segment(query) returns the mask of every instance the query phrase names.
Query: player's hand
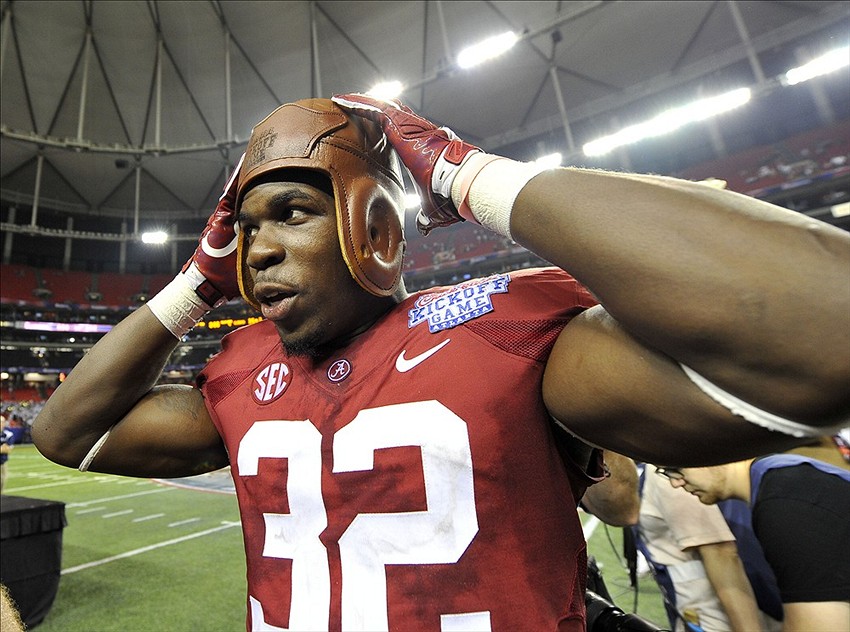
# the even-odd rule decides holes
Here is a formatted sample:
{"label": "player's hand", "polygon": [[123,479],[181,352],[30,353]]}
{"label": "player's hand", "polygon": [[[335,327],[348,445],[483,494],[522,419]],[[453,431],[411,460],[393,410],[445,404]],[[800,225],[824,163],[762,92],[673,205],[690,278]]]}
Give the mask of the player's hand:
{"label": "player's hand", "polygon": [[235,208],[238,175],[244,155],[236,166],[219,200],[217,207],[208,220],[207,224],[201,235],[198,246],[192,256],[182,268],[196,294],[211,307],[219,306],[232,298],[240,296],[237,274],[237,247],[239,230]]}
{"label": "player's hand", "polygon": [[456,175],[469,155],[481,149],[459,139],[449,128],[436,126],[397,101],[387,101],[362,94],[335,95],[332,100],[342,108],[374,121],[381,125],[390,142],[409,171],[421,200],[421,208],[416,219],[420,232],[426,234],[435,227],[449,225],[463,220],[451,199],[451,187]]}

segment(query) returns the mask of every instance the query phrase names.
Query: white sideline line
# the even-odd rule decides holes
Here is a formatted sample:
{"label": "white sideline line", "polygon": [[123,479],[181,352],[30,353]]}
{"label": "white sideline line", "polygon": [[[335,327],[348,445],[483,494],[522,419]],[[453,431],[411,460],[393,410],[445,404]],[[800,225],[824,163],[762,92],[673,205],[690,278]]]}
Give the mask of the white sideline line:
{"label": "white sideline line", "polygon": [[137,523],[154,519],[162,517],[166,514],[163,513],[156,513],[158,514],[153,514],[137,518],[132,520],[133,523]]}
{"label": "white sideline line", "polygon": [[600,521],[596,516],[591,515],[587,522],[582,525],[584,536],[586,541],[589,540],[600,523]]}
{"label": "white sideline line", "polygon": [[5,493],[10,494],[14,494],[18,492],[59,486],[73,484],[87,483],[91,481],[86,480],[81,477],[78,479],[68,480],[61,482],[48,483],[44,484],[10,488],[6,488]]}
{"label": "white sideline line", "polygon": [[131,513],[135,510],[131,509],[126,509],[128,510],[117,511],[119,512],[114,512],[102,515],[101,518],[106,519]]}
{"label": "white sideline line", "polygon": [[82,502],[66,504],[66,508],[85,507],[94,504],[116,500],[118,500],[167,491],[171,489],[167,487],[161,487],[151,490],[123,495],[103,498]]}
{"label": "white sideline line", "polygon": [[134,556],[153,550],[174,544],[176,544],[223,530],[235,526],[239,526],[241,522],[223,522],[221,526],[216,527],[199,532],[140,548],[99,560],[64,569],[59,574],[64,575],[87,569],[96,567],[110,562]]}

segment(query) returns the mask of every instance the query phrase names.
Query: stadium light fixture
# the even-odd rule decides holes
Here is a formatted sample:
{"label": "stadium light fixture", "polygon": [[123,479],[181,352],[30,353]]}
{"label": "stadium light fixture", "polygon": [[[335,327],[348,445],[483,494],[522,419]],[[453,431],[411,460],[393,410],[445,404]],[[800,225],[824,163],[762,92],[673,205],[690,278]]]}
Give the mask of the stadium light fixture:
{"label": "stadium light fixture", "polygon": [[821,76],[850,65],[850,46],[836,49],[816,58],[805,64],[787,71],[781,80],[783,84],[790,86],[798,84],[816,77]]}
{"label": "stadium light fixture", "polygon": [[470,68],[503,54],[511,48],[519,41],[519,37],[514,33],[509,31],[496,36],[491,37],[464,49],[459,53],[456,60],[459,67],[465,69]]}
{"label": "stadium light fixture", "polygon": [[537,164],[547,169],[555,168],[561,166],[563,157],[561,153],[557,152],[551,154],[545,155],[538,158],[534,161],[536,165]]}
{"label": "stadium light fixture", "polygon": [[165,244],[168,240],[168,234],[164,231],[151,231],[149,232],[142,233],[141,238],[142,242],[146,244]]}
{"label": "stadium light fixture", "polygon": [[377,84],[367,91],[367,94],[374,97],[385,100],[393,99],[398,97],[404,92],[404,85],[399,81],[385,81]]}
{"label": "stadium light fixture", "polygon": [[414,193],[407,193],[405,196],[405,208],[410,209],[419,208],[421,205],[421,199],[418,194]]}
{"label": "stadium light fixture", "polygon": [[665,111],[647,121],[626,127],[612,134],[597,139],[583,145],[583,152],[587,157],[604,155],[621,146],[635,143],[641,140],[670,133],[690,123],[707,119],[746,104],[753,97],[750,88],[740,88],[722,94],[697,100],[687,105]]}

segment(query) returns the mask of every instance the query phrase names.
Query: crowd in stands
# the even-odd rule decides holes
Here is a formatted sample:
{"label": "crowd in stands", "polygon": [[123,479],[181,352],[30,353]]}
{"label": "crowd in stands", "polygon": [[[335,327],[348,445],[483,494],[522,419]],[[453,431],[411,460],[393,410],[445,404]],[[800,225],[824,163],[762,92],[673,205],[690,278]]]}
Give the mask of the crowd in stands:
{"label": "crowd in stands", "polygon": [[779,191],[808,185],[819,179],[832,179],[850,172],[850,121],[845,121],[833,126],[811,131],[773,145],[756,147],[734,155],[686,169],[674,175],[688,179],[699,180],[711,177],[726,180],[729,189],[755,197],[766,197]]}
{"label": "crowd in stands", "polygon": [[5,426],[15,434],[15,444],[26,443],[30,442],[31,427],[35,418],[42,409],[47,398],[53,389],[46,390],[41,392],[34,388],[8,389],[4,387],[0,401],[0,414],[6,421]]}

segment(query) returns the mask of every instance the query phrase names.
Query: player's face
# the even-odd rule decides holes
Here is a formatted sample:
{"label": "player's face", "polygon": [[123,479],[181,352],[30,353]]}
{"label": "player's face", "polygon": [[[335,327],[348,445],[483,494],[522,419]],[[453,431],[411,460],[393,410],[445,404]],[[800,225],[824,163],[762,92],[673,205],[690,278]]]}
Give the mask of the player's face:
{"label": "player's face", "polygon": [[321,353],[322,347],[338,346],[367,327],[388,308],[387,304],[362,289],[351,276],[342,257],[338,241],[336,216],[333,197],[326,192],[307,183],[274,181],[260,184],[248,191],[241,204],[239,218],[240,228],[246,235],[246,262],[254,282],[254,295],[260,304],[263,317],[275,323],[284,346],[290,354],[313,355]]}

